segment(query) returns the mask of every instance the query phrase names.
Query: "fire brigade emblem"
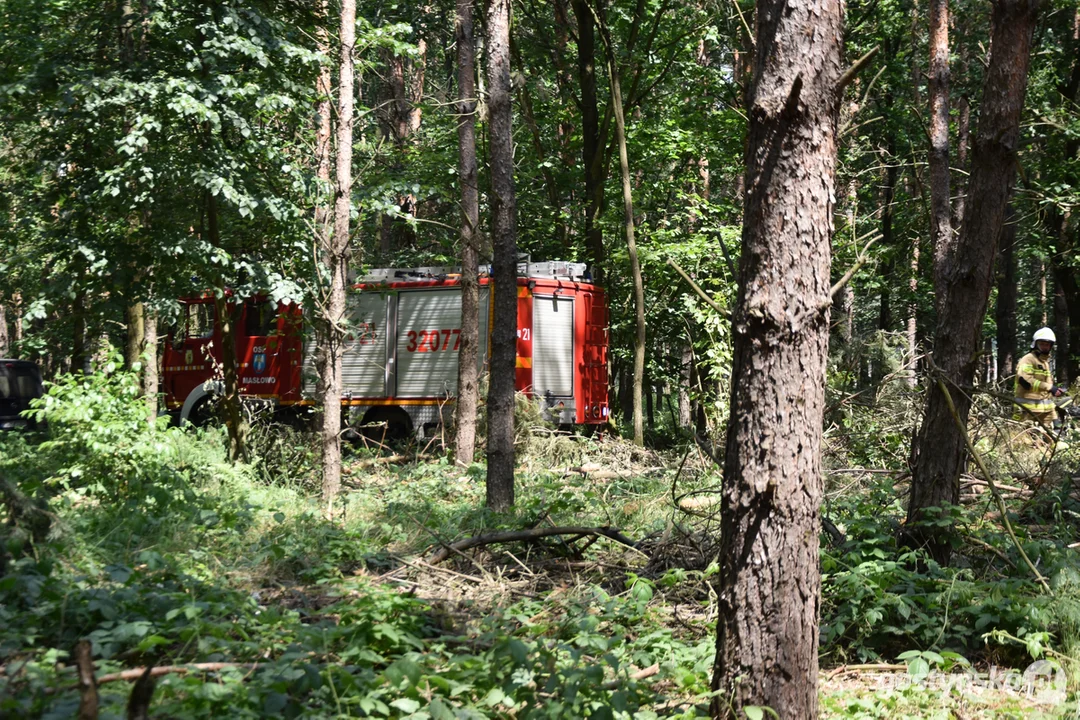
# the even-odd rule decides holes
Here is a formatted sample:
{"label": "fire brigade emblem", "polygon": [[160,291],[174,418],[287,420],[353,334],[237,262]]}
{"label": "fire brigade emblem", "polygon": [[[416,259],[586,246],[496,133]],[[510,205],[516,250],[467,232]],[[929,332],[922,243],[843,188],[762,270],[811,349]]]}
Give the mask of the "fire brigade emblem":
{"label": "fire brigade emblem", "polygon": [[185,358],[184,365],[193,365],[193,351],[190,349],[188,349],[185,354]]}
{"label": "fire brigade emblem", "polygon": [[255,353],[253,359],[253,369],[256,374],[262,374],[266,368],[266,353]]}

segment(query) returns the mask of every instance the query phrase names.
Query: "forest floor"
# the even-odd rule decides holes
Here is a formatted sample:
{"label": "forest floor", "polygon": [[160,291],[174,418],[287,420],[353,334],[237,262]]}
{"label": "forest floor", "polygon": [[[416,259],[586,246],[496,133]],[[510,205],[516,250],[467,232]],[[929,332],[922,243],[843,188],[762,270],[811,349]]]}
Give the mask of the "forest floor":
{"label": "forest floor", "polygon": [[[222,433],[116,429],[105,444],[97,427],[42,446],[27,438],[0,437],[0,478],[24,488],[45,477],[53,489],[50,534],[33,542],[15,533],[5,537],[11,559],[0,581],[0,717],[72,717],[82,700],[72,653],[79,639],[90,640],[102,717],[123,717],[132,686],[108,675],[154,665],[160,674],[149,705],[150,717],[411,717],[692,718],[706,714],[714,642],[718,469],[694,443],[664,452],[636,448],[617,438],[567,436],[534,424],[520,433],[517,505],[499,516],[484,509],[483,466],[457,469],[430,447],[355,450],[347,460],[342,515],[332,524],[320,518],[314,481],[315,439],[280,428],[255,428],[253,464],[224,463]],[[823,513],[834,531],[822,535],[821,707],[826,718],[1015,718],[1076,716],[1080,607],[1077,603],[1075,470],[1080,452],[1005,451],[983,443],[1000,482],[1021,544],[1053,588],[1044,593],[1023,562],[980,478],[964,476],[965,506],[955,511],[962,535],[952,567],[942,568],[896,542],[907,486],[900,438],[868,414],[826,432],[827,487]],[[457,550],[454,542],[497,532],[540,536]]]}

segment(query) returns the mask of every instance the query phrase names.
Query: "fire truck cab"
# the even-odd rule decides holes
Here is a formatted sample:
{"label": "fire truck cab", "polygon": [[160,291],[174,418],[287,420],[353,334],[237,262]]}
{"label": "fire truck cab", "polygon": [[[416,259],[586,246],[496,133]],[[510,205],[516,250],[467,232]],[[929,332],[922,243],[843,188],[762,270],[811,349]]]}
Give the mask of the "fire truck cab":
{"label": "fire truck cab", "polygon": [[[461,273],[454,267],[372,269],[352,286],[347,307],[348,330],[342,362],[342,402],[352,422],[384,422],[400,434],[416,432],[450,420],[457,383],[461,325]],[[564,262],[521,262],[518,267],[516,388],[539,401],[548,419],[561,424],[603,424],[608,418],[608,312],[604,291],[592,283],[584,264]],[[315,334],[306,331],[302,309],[293,304],[276,304],[257,297],[229,305],[234,312],[236,362],[242,396],[284,409],[315,405]],[[220,390],[221,334],[212,295],[182,300],[182,322],[165,349],[163,381],[167,407],[183,421],[202,423]],[[485,267],[480,275],[480,363],[482,372],[489,358],[491,273]]]}

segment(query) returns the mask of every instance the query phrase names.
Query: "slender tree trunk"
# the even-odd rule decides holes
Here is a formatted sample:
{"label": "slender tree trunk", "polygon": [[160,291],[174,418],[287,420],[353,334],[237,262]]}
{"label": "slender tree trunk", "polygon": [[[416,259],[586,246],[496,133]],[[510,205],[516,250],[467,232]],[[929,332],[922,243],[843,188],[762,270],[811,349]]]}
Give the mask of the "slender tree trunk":
{"label": "slender tree trunk", "polygon": [[514,408],[517,318],[517,285],[516,206],[513,164],[509,38],[510,28],[510,0],[490,0],[487,17],[488,40],[487,51],[487,74],[489,90],[489,138],[492,191],[491,201],[493,230],[493,310],[490,376],[488,403],[488,461],[486,485],[488,507],[497,511],[505,511],[514,505]]}
{"label": "slender tree trunk", "polygon": [[606,259],[602,229],[599,223],[604,203],[604,140],[601,136],[595,64],[596,60],[595,21],[588,0],[572,0],[572,5],[578,24],[578,71],[581,94],[582,148],[582,164],[584,171],[586,206],[585,225],[586,245],[591,256],[593,277],[597,283],[602,283]]}
{"label": "slender tree trunk", "polygon": [[145,322],[146,316],[144,303],[140,302],[134,302],[126,308],[127,332],[125,346],[125,366],[129,371],[138,363],[142,362],[142,357],[145,345]]}
{"label": "slender tree trunk", "polygon": [[691,426],[692,418],[690,395],[691,386],[693,355],[693,348],[687,343],[682,346],[680,365],[680,371],[678,391],[678,427],[688,430]]}
{"label": "slender tree trunk", "polygon": [[1055,279],[1054,288],[1054,331],[1057,338],[1055,345],[1055,378],[1061,385],[1067,385],[1071,380],[1069,369],[1070,343],[1070,322],[1068,306],[1065,291],[1061,283]]}
{"label": "slender tree trunk", "polygon": [[0,358],[9,356],[10,350],[10,343],[6,307],[0,297]]}
{"label": "slender tree trunk", "polygon": [[909,291],[910,298],[908,306],[908,315],[906,325],[906,333],[907,355],[911,364],[906,373],[906,380],[909,387],[914,388],[917,384],[917,366],[918,330],[917,316],[918,304],[916,299],[918,295],[918,286],[920,251],[918,241],[912,243],[910,264]]}
{"label": "slender tree trunk", "polygon": [[829,326],[831,242],[841,62],[843,4],[834,0],[766,0],[758,3],[755,74],[751,96],[746,191],[738,300],[733,316],[732,390],[722,493],[719,604],[712,710],[714,717],[735,718],[746,705],[769,706],[782,718],[817,717],[819,573],[818,558],[819,509],[822,491],[820,450]]}
{"label": "slender tree trunk", "polygon": [[345,320],[352,181],[352,154],[354,111],[354,63],[356,12],[355,0],[342,0],[339,31],[340,49],[337,126],[335,200],[333,234],[324,256],[328,262],[330,285],[326,302],[326,335],[321,372],[323,385],[322,405],[323,409],[322,444],[323,460],[322,500],[326,517],[332,518],[341,483],[341,359]]}
{"label": "slender tree trunk", "polygon": [[[632,415],[634,444],[643,445],[643,392],[646,338],[645,302],[643,280],[636,244],[632,189],[628,157],[625,120],[618,66],[610,34],[606,26],[600,25],[606,49],[612,107],[615,121],[616,139],[618,147],[624,210],[624,228],[630,264],[635,311],[635,338],[632,393],[633,393]],[[593,18],[602,20],[602,16],[598,15]]]}
{"label": "slender tree trunk", "polygon": [[[938,297],[939,316],[934,345],[934,362],[941,371],[963,426],[967,423],[971,403],[966,388],[972,385],[981,346],[980,332],[990,292],[996,252],[1011,184],[1015,175],[1020,117],[1026,89],[1032,33],[1037,15],[1038,0],[996,0],[993,4],[991,54],[973,153],[965,215],[957,243],[948,243],[946,252],[938,255],[935,284]],[[933,558],[943,565],[950,561],[952,525],[920,524],[929,517],[926,509],[959,503],[959,476],[966,458],[966,444],[937,383],[931,383],[923,421],[918,437],[907,523],[909,541],[926,546]]]}
{"label": "slender tree trunk", "polygon": [[159,380],[157,314],[152,310],[148,309],[145,313],[144,330],[144,351],[146,355],[146,363],[142,378],[143,382],[142,389],[147,406],[148,421],[151,426],[155,424],[158,413],[158,402]]}
{"label": "slender tree trunk", "polygon": [[995,311],[997,334],[997,373],[999,378],[1004,379],[1010,377],[1016,370],[1017,350],[1017,265],[1015,249],[1017,238],[1017,222],[1014,209],[1011,204],[1007,210],[1004,226],[1000,234],[999,247],[1000,256],[997,265],[997,297]]}
{"label": "slender tree trunk", "polygon": [[479,220],[477,159],[476,155],[475,116],[477,106],[475,76],[475,43],[473,33],[472,0],[457,0],[456,42],[458,70],[458,104],[459,182],[461,186],[461,206],[462,308],[455,429],[455,459],[458,464],[466,466],[472,463],[474,458],[478,399],[479,306],[478,255],[477,239]]}
{"label": "slender tree trunk", "polygon": [[950,200],[949,139],[949,83],[948,0],[930,0],[929,19],[929,41],[930,149],[928,161],[929,167],[931,203],[931,239],[935,254],[935,281],[939,311],[944,294],[940,292],[944,282],[943,272],[945,268],[944,259],[951,256],[954,251],[955,237],[951,230]]}
{"label": "slender tree trunk", "polygon": [[21,293],[14,293],[12,301],[12,310],[14,315],[12,344],[17,349],[20,347],[24,336],[24,328],[22,314],[22,300]]}
{"label": "slender tree trunk", "polygon": [[70,364],[70,373],[86,373],[89,363],[89,356],[87,345],[86,301],[85,278],[85,270],[83,262],[77,259],[78,268],[72,303],[72,316],[73,320],[72,339],[72,350]]}
{"label": "slender tree trunk", "polygon": [[[246,442],[248,431],[248,426],[244,417],[239,386],[239,376],[237,370],[234,319],[235,311],[223,294],[215,297],[215,308],[221,344],[221,352],[223,393],[220,402],[229,439],[229,454],[231,461],[247,460]],[[207,226],[210,243],[215,247],[220,247],[221,243],[218,219],[217,199],[212,192],[207,191]]]}
{"label": "slender tree trunk", "polygon": [[881,236],[880,246],[891,250],[881,265],[881,274],[885,281],[881,284],[878,326],[880,330],[888,332],[893,330],[895,323],[891,300],[891,278],[896,268],[894,241],[894,210],[895,190],[898,172],[898,166],[892,160],[896,155],[895,148],[890,143],[882,193]]}
{"label": "slender tree trunk", "polygon": [[[957,124],[958,128],[957,137],[957,167],[967,169],[970,144],[970,103],[967,96],[961,96],[957,103],[958,117]],[[960,186],[957,190],[956,200],[953,204],[952,213],[952,230],[954,234],[958,233],[964,216],[967,193],[967,182],[959,182]]]}

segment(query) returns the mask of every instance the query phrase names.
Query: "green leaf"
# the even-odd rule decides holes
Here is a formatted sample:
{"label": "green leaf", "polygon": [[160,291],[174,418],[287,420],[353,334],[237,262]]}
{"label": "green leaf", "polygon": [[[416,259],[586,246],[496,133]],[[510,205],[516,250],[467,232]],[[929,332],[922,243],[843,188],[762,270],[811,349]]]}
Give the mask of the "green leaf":
{"label": "green leaf", "polygon": [[391,702],[390,706],[398,709],[407,714],[415,713],[420,707],[420,702],[411,698],[400,698]]}

